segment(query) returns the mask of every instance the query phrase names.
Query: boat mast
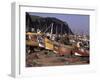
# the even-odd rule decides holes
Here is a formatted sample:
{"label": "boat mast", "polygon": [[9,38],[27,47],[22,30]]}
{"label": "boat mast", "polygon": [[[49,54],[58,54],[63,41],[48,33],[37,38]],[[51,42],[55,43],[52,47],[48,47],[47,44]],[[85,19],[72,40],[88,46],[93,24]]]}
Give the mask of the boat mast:
{"label": "boat mast", "polygon": [[53,30],[53,22],[51,25],[51,31],[50,35],[51,33],[50,38],[52,38]]}

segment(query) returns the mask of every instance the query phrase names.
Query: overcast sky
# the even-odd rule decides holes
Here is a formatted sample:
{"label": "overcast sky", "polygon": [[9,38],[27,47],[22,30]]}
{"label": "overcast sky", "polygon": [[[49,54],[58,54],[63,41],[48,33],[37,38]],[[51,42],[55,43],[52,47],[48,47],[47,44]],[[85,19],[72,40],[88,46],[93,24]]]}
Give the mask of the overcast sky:
{"label": "overcast sky", "polygon": [[81,34],[87,34],[88,36],[89,32],[89,15],[82,15],[76,14],[78,15],[72,14],[62,14],[48,13],[37,13],[31,12],[28,14],[33,15],[44,17],[54,17],[59,19],[63,21],[68,23],[69,26],[74,33]]}

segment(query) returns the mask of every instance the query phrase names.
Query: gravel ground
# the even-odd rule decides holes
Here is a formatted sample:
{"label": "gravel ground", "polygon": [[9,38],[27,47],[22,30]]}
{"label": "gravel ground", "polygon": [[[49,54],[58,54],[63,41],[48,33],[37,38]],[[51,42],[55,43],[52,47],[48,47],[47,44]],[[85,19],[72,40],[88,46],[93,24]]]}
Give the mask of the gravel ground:
{"label": "gravel ground", "polygon": [[26,67],[33,67],[48,66],[54,66],[69,65],[76,65],[85,64],[89,64],[89,57],[84,57],[70,56],[66,55],[68,56],[59,56],[54,53],[50,51],[42,50],[44,51],[40,51],[36,52],[26,55]]}

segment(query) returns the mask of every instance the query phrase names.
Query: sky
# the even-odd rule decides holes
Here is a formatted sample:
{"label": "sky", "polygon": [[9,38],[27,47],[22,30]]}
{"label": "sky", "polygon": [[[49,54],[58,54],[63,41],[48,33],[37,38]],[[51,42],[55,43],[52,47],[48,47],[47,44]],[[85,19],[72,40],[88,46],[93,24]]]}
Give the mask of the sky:
{"label": "sky", "polygon": [[53,13],[39,13],[29,12],[30,15],[32,15],[44,17],[54,17],[59,19],[67,23],[68,23],[68,24],[72,31],[76,34],[82,34],[89,35],[89,15],[85,15],[73,14],[61,14],[55,13],[57,14]]}

